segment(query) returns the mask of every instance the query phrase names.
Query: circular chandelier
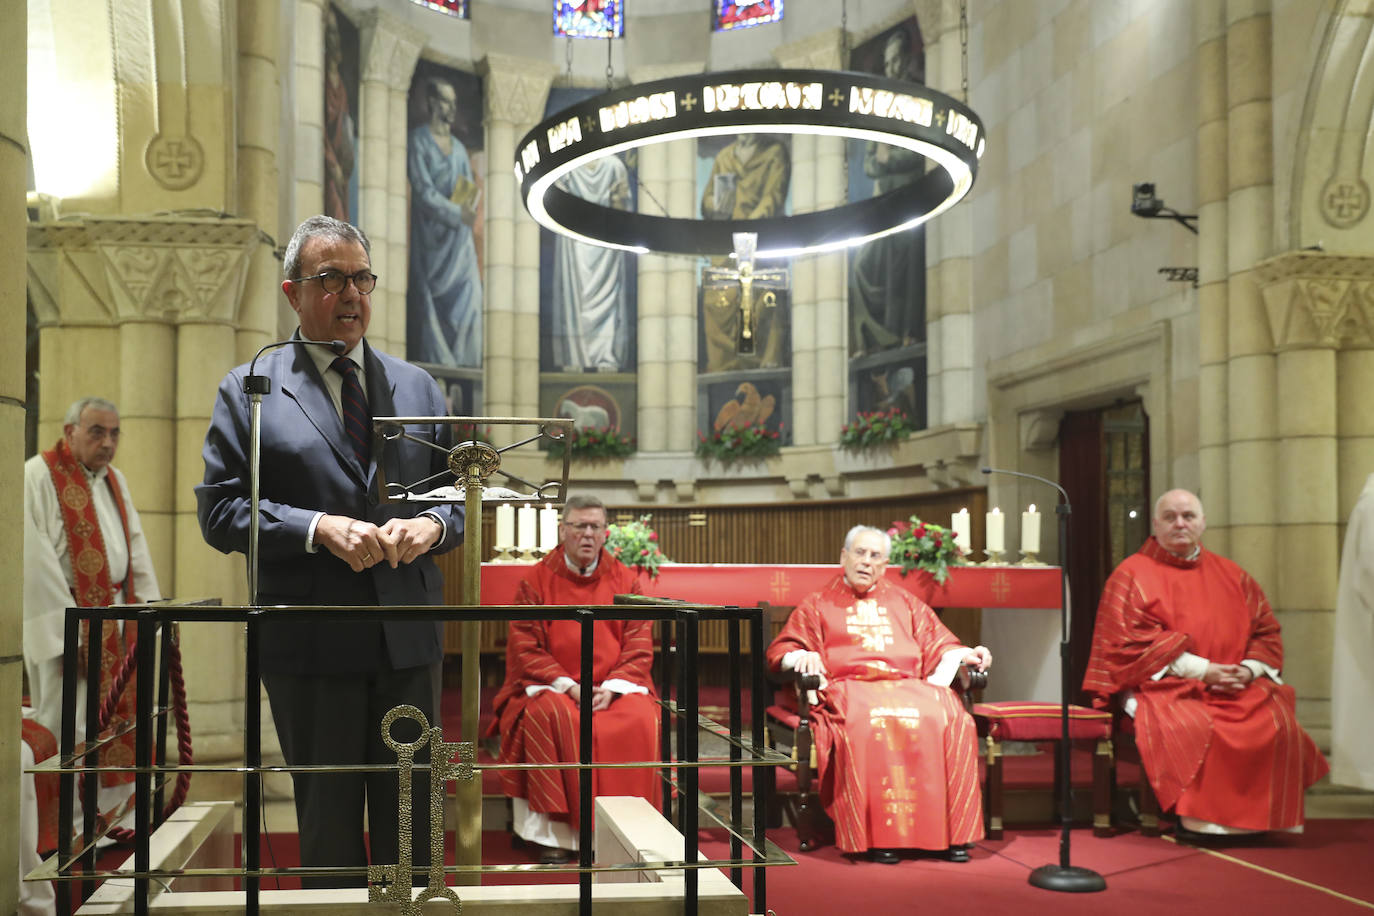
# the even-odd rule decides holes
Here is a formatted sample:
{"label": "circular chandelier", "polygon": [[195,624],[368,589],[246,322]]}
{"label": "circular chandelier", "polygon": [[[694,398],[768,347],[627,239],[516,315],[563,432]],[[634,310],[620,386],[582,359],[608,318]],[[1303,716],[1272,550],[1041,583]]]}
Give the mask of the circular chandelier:
{"label": "circular chandelier", "polygon": [[[773,69],[718,72],[666,79],[612,90],[567,107],[541,122],[522,138],[515,153],[515,177],[527,210],[540,225],[580,241],[642,253],[717,255],[733,253],[733,233],[757,233],[757,258],[780,258],[840,249],[915,227],[956,204],[972,186],[985,143],[982,122],[970,108],[948,96],[918,84],[855,72]],[[931,167],[918,179],[880,195],[819,211],[760,219],[684,219],[618,210],[568,193],[559,179],[581,166],[625,150],[673,140],[743,133],[817,134],[889,144],[924,155]]]}

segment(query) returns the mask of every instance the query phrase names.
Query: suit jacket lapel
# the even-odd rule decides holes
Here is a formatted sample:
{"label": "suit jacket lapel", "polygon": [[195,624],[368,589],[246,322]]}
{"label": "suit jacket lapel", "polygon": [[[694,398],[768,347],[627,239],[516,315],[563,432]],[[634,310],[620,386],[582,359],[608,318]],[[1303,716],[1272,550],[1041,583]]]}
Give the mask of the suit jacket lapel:
{"label": "suit jacket lapel", "polygon": [[367,472],[360,465],[351,447],[347,442],[342,419],[327,390],[314,362],[303,346],[291,346],[294,356],[284,353],[281,376],[278,381],[283,395],[292,398],[298,405],[305,421],[311,424],[328,445],[343,468],[362,484],[367,482]]}

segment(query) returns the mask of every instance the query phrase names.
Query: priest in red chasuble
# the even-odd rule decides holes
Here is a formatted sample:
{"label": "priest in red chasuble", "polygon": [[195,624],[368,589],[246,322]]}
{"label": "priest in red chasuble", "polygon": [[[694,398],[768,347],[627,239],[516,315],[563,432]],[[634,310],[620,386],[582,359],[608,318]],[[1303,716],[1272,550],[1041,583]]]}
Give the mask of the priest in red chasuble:
{"label": "priest in red chasuble", "polygon": [[974,723],[949,686],[961,662],[985,671],[992,659],[987,647],[965,648],[924,602],[883,578],[890,552],[891,538],[881,530],[858,525],[848,533],[841,554],[842,574],[798,605],[765,655],[770,669],[822,675],[813,721],[821,802],[835,823],[836,845],[846,853],[868,852],[875,861],[896,865],[903,849],[942,851],[953,861],[968,861],[970,844],[984,836]]}
{"label": "priest in red chasuble", "polygon": [[1092,652],[1083,686],[1100,709],[1117,700],[1134,719],[1138,743],[1148,777],[1163,809],[1175,812],[1184,830],[1214,834],[1301,829],[1304,791],[1328,771],[1327,763],[1295,717],[1295,691],[1282,683],[1283,648],[1278,623],[1260,586],[1240,566],[1201,547],[1205,518],[1200,500],[1187,490],[1173,490],[1158,498],[1153,515],[1153,537],[1115,569],[1105,586],[1097,616]]}
{"label": "priest in red chasuble", "polygon": [[[506,680],[494,701],[501,737],[501,763],[576,763],[579,759],[579,705],[583,688],[592,690],[594,763],[651,761],[658,758],[659,716],[651,674],[653,647],[650,621],[597,621],[594,625],[594,682],[580,685],[581,625],[575,621],[512,621],[508,639]],[[612,604],[615,594],[640,593],[636,573],[604,550],[608,522],[604,505],[595,497],[575,496],[567,501],[560,530],[560,545],[533,567],[517,589],[516,604],[594,606]],[[502,770],[503,789],[513,800],[515,834],[544,848],[540,860],[547,863],[568,862],[577,846],[579,808],[578,769]],[[652,768],[594,769],[593,795],[639,795],[657,804],[661,795],[657,770]]]}

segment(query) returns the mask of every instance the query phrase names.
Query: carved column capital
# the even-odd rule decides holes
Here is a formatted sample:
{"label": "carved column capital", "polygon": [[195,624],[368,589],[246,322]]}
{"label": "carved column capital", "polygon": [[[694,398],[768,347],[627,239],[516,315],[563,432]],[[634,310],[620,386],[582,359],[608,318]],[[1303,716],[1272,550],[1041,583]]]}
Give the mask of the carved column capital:
{"label": "carved column capital", "polygon": [[542,118],[549,91],[557,69],[552,63],[507,55],[489,53],[480,62],[478,71],[485,83],[485,116],[491,120],[510,122],[518,126],[532,125]]}
{"label": "carved column capital", "polygon": [[391,15],[377,7],[362,15],[359,25],[362,65],[361,81],[380,81],[390,86],[407,90],[418,58],[428,39],[426,33]]}
{"label": "carved column capital", "polygon": [[1267,259],[1256,265],[1255,274],[1262,293],[1276,350],[1307,348],[1355,349],[1374,348],[1374,257],[1357,257],[1310,251],[1292,251]]}
{"label": "carved column capital", "polygon": [[251,254],[260,236],[254,221],[234,219],[88,218],[28,226],[28,272],[42,324],[117,324],[129,321],[158,321],[176,324],[185,321],[236,322]]}

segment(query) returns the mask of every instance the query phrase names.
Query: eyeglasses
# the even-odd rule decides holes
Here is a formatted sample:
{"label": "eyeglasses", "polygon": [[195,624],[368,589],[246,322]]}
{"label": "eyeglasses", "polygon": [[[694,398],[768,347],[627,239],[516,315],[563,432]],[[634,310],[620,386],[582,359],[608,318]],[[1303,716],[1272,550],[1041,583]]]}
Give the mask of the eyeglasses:
{"label": "eyeglasses", "polygon": [[352,275],[345,274],[336,270],[326,270],[316,275],[293,279],[292,282],[302,283],[317,279],[326,293],[339,294],[343,292],[350,279],[360,294],[367,294],[374,290],[378,279],[374,273],[364,270]]}
{"label": "eyeglasses", "polygon": [[606,527],[602,524],[596,523],[585,523],[575,524],[564,522],[562,526],[584,533],[596,533]]}

